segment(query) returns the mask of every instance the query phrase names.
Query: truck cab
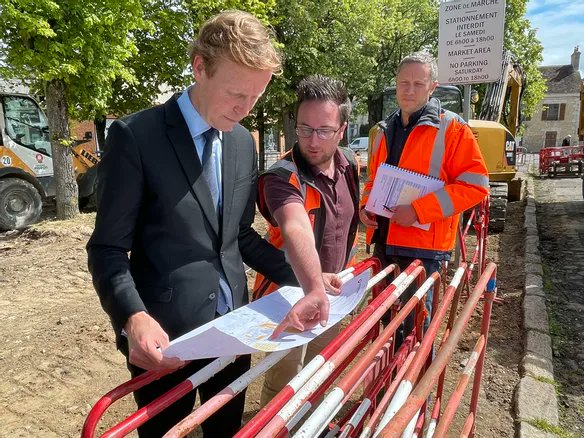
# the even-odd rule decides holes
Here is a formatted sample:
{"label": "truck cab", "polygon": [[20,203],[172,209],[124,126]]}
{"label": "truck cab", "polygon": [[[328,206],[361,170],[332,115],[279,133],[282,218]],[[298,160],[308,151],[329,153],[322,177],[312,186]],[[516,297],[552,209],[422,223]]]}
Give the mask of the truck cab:
{"label": "truck cab", "polygon": [[[0,230],[8,230],[24,228],[38,221],[41,215],[43,201],[54,197],[56,193],[47,116],[34,98],[27,94],[0,91]],[[81,143],[72,148],[74,164],[81,199],[89,197],[94,191],[96,179],[96,165],[99,160],[95,152],[86,150]]]}

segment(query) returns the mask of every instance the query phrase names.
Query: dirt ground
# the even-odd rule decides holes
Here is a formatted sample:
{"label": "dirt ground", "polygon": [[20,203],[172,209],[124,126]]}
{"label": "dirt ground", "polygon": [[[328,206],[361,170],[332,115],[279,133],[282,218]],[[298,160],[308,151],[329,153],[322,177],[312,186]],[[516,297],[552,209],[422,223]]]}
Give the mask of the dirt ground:
{"label": "dirt ground", "polygon": [[[128,378],[123,356],[115,350],[113,331],[94,291],[86,265],[85,245],[92,231],[95,214],[87,213],[69,222],[46,221],[25,232],[0,234],[0,330],[3,347],[0,351],[0,368],[4,376],[0,383],[0,436],[13,437],[77,437],[91,405],[102,395]],[[520,302],[523,283],[523,204],[516,204],[509,207],[510,220],[503,234],[489,237],[489,258],[498,263],[498,295],[504,300],[494,307],[487,359],[479,408],[477,437],[510,437],[514,435],[511,402],[514,387],[518,379],[517,366],[522,352]],[[479,321],[476,317],[472,323],[472,333],[466,337],[451,362],[451,369],[460,370],[476,339]],[[100,430],[115,423],[133,410],[133,401],[129,399],[116,404],[101,424]],[[247,393],[246,419],[258,410],[260,382],[255,382]]]}

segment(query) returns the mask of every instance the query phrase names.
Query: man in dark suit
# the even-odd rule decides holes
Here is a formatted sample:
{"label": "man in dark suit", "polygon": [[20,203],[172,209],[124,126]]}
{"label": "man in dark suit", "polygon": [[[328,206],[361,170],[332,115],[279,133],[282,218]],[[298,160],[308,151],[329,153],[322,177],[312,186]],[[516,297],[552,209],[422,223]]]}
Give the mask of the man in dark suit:
{"label": "man in dark suit", "polygon": [[[281,60],[265,27],[252,15],[238,11],[227,11],[212,18],[204,24],[190,51],[195,84],[163,105],[142,111],[114,122],[108,132],[107,151],[100,165],[100,200],[95,230],[87,246],[90,272],[103,307],[110,317],[117,337],[117,346],[126,354],[132,377],[151,369],[181,367],[182,363],[176,359],[164,358],[161,352],[171,340],[249,301],[243,262],[281,284],[295,284],[296,280],[282,253],[262,239],[251,227],[254,218],[257,174],[257,155],[252,136],[238,122],[248,114],[264,91],[272,75],[281,72]],[[204,435],[209,437],[232,436],[240,426],[245,397],[244,392],[203,424]],[[160,436],[193,410],[195,390],[138,429],[141,436]],[[134,393],[138,406],[145,405],[210,361],[194,361],[186,367]],[[234,363],[197,389],[204,402],[249,368],[250,356],[242,356]]]}

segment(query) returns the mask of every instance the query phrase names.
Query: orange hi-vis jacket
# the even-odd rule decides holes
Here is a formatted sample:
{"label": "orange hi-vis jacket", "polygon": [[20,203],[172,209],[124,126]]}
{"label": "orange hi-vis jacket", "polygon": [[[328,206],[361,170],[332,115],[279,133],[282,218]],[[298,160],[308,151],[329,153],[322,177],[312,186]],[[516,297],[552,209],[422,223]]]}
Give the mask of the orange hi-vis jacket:
{"label": "orange hi-vis jacket", "polygon": [[[258,196],[257,203],[260,213],[265,217],[269,224],[268,228],[267,239],[275,247],[284,249],[284,241],[279,227],[269,212],[263,195],[264,191],[263,187],[265,174],[274,174],[282,178],[297,188],[301,193],[304,200],[304,206],[309,218],[314,232],[316,249],[320,253],[326,219],[325,208],[321,193],[315,185],[314,178],[308,164],[302,157],[297,145],[287,153],[267,171],[258,178]],[[350,225],[345,262],[345,267],[351,266],[354,262],[358,237],[357,232],[358,228],[359,196],[359,173],[358,164],[353,152],[347,148],[339,148],[348,160],[350,165],[345,175],[354,205],[355,212]],[[277,284],[272,282],[262,275],[257,273],[254,286],[252,300],[256,300],[270,293],[279,288]]]}
{"label": "orange hi-vis jacket", "polygon": [[[391,255],[426,258],[447,259],[455,243],[457,227],[460,213],[478,204],[489,192],[488,172],[477,142],[466,122],[455,113],[441,109],[438,99],[431,99],[408,137],[399,160],[399,167],[441,179],[446,183],[442,189],[419,198],[412,203],[420,224],[431,224],[428,231],[413,226],[405,227],[390,222],[387,236],[375,236],[374,229],[367,229],[367,244],[385,241],[387,254]],[[387,131],[393,124],[390,117],[387,123],[381,122],[372,128],[369,135],[369,160],[368,175],[361,201],[361,208],[365,207],[375,179],[377,168],[388,159]],[[392,117],[400,117],[398,110]]]}

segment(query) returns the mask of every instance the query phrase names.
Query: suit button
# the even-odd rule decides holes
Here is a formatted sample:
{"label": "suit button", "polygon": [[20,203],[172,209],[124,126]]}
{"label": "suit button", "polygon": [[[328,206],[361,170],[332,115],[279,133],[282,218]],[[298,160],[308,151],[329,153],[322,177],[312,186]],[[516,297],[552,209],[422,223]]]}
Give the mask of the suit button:
{"label": "suit button", "polygon": [[208,297],[209,299],[210,300],[214,300],[216,296],[216,294],[215,293],[211,293],[211,295],[210,293]]}
{"label": "suit button", "polygon": [[220,258],[224,259],[223,258],[225,257],[224,252],[221,252],[220,254]]}

